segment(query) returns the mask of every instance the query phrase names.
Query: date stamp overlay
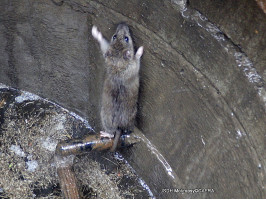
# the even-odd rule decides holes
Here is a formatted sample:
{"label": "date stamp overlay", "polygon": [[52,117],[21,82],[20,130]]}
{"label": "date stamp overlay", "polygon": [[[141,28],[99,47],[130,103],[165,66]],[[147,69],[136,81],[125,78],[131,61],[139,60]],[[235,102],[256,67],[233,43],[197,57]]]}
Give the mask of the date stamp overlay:
{"label": "date stamp overlay", "polygon": [[173,193],[186,194],[190,194],[205,193],[213,193],[215,192],[214,189],[208,188],[210,189],[202,188],[189,189],[185,189],[171,188],[172,189],[168,188],[164,188],[163,190],[162,188],[162,193]]}

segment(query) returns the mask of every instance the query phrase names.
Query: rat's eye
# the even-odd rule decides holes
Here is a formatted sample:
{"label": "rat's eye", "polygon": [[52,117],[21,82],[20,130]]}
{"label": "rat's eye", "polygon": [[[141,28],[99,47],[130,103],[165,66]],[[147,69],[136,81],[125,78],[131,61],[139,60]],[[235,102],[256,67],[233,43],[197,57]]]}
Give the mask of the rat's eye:
{"label": "rat's eye", "polygon": [[117,35],[114,35],[113,38],[114,41],[117,37]]}
{"label": "rat's eye", "polygon": [[126,35],[124,38],[124,39],[128,44],[129,39]]}

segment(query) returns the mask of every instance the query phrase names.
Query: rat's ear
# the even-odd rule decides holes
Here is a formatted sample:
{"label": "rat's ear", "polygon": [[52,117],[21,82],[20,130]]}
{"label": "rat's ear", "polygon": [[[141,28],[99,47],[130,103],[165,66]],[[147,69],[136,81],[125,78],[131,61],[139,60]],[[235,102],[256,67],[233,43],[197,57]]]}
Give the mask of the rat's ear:
{"label": "rat's ear", "polygon": [[140,47],[139,47],[135,55],[136,59],[140,59],[141,55],[142,57],[144,47],[142,46]]}

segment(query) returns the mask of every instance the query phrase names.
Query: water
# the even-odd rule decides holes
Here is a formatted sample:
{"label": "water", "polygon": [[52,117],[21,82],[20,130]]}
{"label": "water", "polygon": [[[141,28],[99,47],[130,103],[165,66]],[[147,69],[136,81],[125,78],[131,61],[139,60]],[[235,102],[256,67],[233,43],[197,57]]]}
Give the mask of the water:
{"label": "water", "polygon": [[[0,197],[13,198],[62,198],[57,176],[56,169],[58,163],[54,156],[56,146],[59,141],[68,139],[75,135],[79,135],[79,130],[87,130],[87,134],[92,134],[94,132],[88,121],[82,118],[78,115],[48,100],[31,93],[24,91],[19,91],[0,83],[0,95],[1,101],[5,102],[0,110],[3,115],[2,123],[0,127],[0,140],[2,145],[0,147],[0,174],[1,190]],[[120,155],[121,159],[117,159],[114,155],[108,152],[97,152],[95,153],[73,157],[67,161],[71,160],[77,178],[81,184],[82,195],[86,198],[153,198],[154,196],[146,183],[138,176],[133,168]],[[65,163],[63,161],[58,164],[61,165]],[[10,96],[14,96],[14,98],[7,98]]]}

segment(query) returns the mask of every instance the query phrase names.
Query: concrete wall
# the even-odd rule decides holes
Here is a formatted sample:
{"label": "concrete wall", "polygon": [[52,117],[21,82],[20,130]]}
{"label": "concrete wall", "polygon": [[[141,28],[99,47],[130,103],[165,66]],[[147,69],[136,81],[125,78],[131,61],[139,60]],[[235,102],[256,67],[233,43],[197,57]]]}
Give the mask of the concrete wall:
{"label": "concrete wall", "polygon": [[[96,24],[107,39],[111,36],[119,22],[124,21],[130,25],[136,46],[144,45],[144,53],[140,72],[141,80],[138,117],[135,124],[145,136],[144,142],[122,152],[137,172],[150,186],[156,197],[163,198],[263,198],[265,167],[264,147],[266,114],[265,116],[265,15],[253,0],[237,1],[222,1],[190,1],[188,5],[183,1],[174,0],[170,1],[149,0],[145,1],[125,1],[121,0],[109,1],[99,0],[95,1],[75,0],[55,1],[27,0],[1,0],[0,8],[0,82],[15,87],[32,92],[56,102],[88,119],[91,124],[96,130],[100,130],[99,111],[101,91],[104,73],[104,63],[97,42],[91,37],[91,26]],[[210,192],[180,193],[162,189],[197,189],[214,189]]]}

